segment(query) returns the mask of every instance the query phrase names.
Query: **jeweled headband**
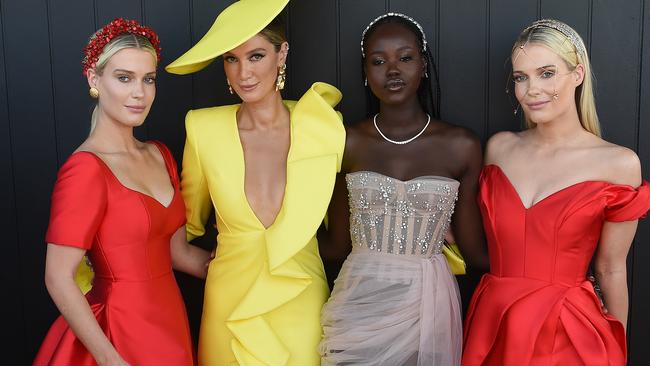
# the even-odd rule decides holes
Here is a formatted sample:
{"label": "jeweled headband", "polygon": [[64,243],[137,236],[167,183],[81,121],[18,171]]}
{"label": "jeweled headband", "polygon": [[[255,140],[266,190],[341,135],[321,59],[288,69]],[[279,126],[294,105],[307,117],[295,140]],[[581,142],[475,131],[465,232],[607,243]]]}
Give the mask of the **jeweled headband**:
{"label": "jeweled headband", "polygon": [[585,55],[586,53],[586,48],[581,38],[576,31],[566,24],[560,21],[552,19],[542,19],[534,22],[529,26],[524,29],[523,32],[530,31],[535,28],[544,27],[554,29],[558,31],[564,35],[573,45],[578,53]]}
{"label": "jeweled headband", "polygon": [[365,58],[364,46],[364,42],[365,36],[368,31],[374,24],[382,19],[389,17],[399,17],[405,19],[415,25],[419,30],[421,34],[422,40],[422,53],[426,52],[427,47],[427,43],[425,33],[421,25],[413,18],[404,14],[394,12],[390,12],[379,16],[369,23],[362,33],[360,45],[361,45],[361,55]]}
{"label": "jeweled headband", "polygon": [[84,57],[82,61],[82,66],[83,74],[86,75],[88,70],[95,67],[99,57],[108,43],[117,37],[123,34],[132,34],[141,36],[147,38],[155,50],[157,57],[157,61],[160,62],[161,54],[160,42],[158,36],[151,28],[140,25],[136,20],[128,20],[121,18],[117,18],[108,24],[91,36],[89,42],[83,49]]}

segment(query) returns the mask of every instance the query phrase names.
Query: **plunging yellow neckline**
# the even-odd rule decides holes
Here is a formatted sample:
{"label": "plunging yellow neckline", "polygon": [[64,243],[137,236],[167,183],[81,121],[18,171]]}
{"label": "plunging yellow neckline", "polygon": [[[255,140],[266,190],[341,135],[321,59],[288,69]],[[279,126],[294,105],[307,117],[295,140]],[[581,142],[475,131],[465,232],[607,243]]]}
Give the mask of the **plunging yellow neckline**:
{"label": "plunging yellow neckline", "polygon": [[239,176],[241,180],[240,188],[240,193],[247,209],[257,225],[261,227],[263,230],[267,230],[274,226],[282,213],[285,206],[289,182],[288,176],[289,162],[292,152],[294,133],[294,123],[292,117],[292,108],[284,102],[283,104],[290,112],[290,143],[285,165],[285,186],[280,208],[272,222],[268,227],[263,224],[251,205],[246,194],[245,184],[246,180],[246,160],[237,122],[237,114],[239,107],[234,110],[232,116],[232,124],[236,141],[239,151],[240,166],[242,170]]}

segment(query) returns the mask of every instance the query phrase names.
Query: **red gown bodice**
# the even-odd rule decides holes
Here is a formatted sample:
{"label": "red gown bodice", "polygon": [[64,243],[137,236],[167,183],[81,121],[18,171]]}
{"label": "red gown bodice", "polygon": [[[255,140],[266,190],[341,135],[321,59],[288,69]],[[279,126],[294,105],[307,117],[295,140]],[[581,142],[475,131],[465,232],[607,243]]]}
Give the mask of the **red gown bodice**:
{"label": "red gown bodice", "polygon": [[503,171],[496,164],[484,167],[480,180],[479,205],[482,213],[490,258],[490,273],[483,277],[472,298],[466,321],[463,366],[486,365],[512,366],[529,365],[624,365],[626,357],[625,332],[620,322],[602,312],[600,302],[586,276],[589,264],[598,244],[604,221],[629,221],[643,217],[650,207],[650,187],[646,181],[639,188],[600,181],[585,181],[572,185],[550,195],[529,208],[525,208],[517,192]]}

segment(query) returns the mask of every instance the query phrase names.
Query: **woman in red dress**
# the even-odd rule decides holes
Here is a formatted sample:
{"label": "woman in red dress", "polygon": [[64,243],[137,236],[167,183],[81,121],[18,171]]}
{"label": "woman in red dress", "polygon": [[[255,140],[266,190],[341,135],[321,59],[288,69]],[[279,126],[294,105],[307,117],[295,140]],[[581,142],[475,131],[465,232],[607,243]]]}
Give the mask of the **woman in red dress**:
{"label": "woman in red dress", "polygon": [[[626,361],[625,327],[628,310],[628,297],[626,280],[626,257],[637,228],[637,220],[650,209],[650,185],[642,180],[639,159],[633,151],[601,139],[593,95],[589,61],[583,41],[572,28],[557,20],[540,20],[523,30],[512,50],[514,93],[526,117],[528,129],[519,133],[503,132],[491,137],[486,150],[486,163],[480,179],[479,203],[488,240],[491,270],[482,280],[475,292],[467,315],[464,351],[462,365],[517,365],[613,365],[624,365]],[[610,312],[605,314],[590,282],[584,279],[593,256],[596,276],[603,292],[605,306]]]}
{"label": "woman in red dress", "polygon": [[[188,244],[185,239],[185,209],[180,194],[175,162],[169,150],[160,142],[139,142],[133,135],[133,128],[142,124],[154,100],[156,70],[159,54],[158,38],[153,31],[132,21],[116,19],[93,36],[85,49],[84,70],[91,88],[90,95],[98,99],[90,135],[60,169],[53,194],[50,222],[46,236],[47,250],[45,280],[49,293],[62,314],[50,329],[34,361],[34,365],[175,365],[195,365],[185,308],[172,271],[172,267],[204,278],[210,253]],[[74,282],[76,268],[87,252],[95,272],[93,287],[85,297]]]}

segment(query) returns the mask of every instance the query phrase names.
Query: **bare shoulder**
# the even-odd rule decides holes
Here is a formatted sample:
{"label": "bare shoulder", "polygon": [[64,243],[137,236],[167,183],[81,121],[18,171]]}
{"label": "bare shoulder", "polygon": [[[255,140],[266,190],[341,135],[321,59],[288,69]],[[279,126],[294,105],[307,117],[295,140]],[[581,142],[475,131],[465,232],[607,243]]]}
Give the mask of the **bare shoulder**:
{"label": "bare shoulder", "polygon": [[372,120],[368,119],[365,119],[358,122],[345,126],[346,132],[346,136],[342,167],[342,171],[349,171],[349,167],[354,164],[359,155],[367,146],[369,142],[368,140],[371,135]]}
{"label": "bare shoulder", "polygon": [[444,122],[441,122],[439,131],[441,137],[447,142],[448,142],[456,154],[462,155],[466,155],[469,157],[476,155],[482,156],[482,151],[481,142],[478,136],[470,129],[465,127],[459,126]]}
{"label": "bare shoulder", "polygon": [[641,163],[637,154],[629,148],[611,143],[604,140],[600,140],[595,149],[594,158],[598,165],[603,166],[606,171],[606,175],[611,183],[631,185],[635,187],[640,185],[642,180],[641,171]]}
{"label": "bare shoulder", "polygon": [[522,132],[501,131],[503,132],[498,132],[491,136],[488,140],[485,151],[485,164],[498,164],[502,159],[506,158],[508,154],[517,143],[521,141],[522,137]]}
{"label": "bare shoulder", "polygon": [[345,125],[346,133],[346,151],[349,149],[353,149],[359,145],[363,145],[365,139],[371,136],[374,131],[371,119],[365,119],[350,125]]}

